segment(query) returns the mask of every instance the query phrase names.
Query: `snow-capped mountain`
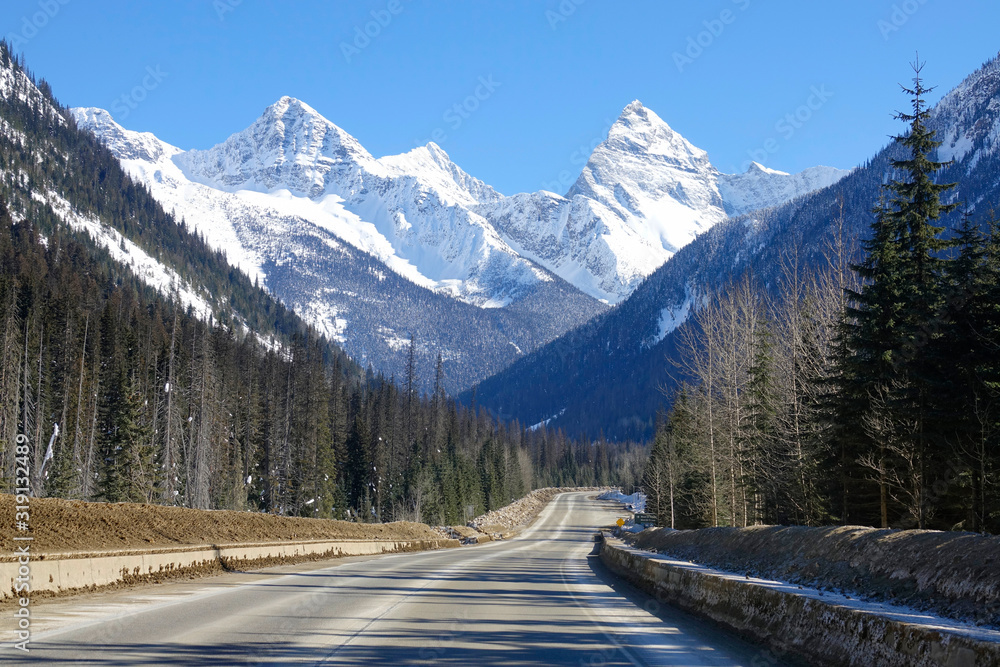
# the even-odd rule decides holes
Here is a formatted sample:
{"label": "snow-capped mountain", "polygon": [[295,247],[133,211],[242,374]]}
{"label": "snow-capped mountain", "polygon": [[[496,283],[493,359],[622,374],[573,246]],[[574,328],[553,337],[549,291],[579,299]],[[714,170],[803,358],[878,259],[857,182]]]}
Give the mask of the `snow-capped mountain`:
{"label": "snow-capped mountain", "polygon": [[[937,160],[942,161],[954,161],[961,164],[966,175],[972,174],[982,160],[996,156],[1000,151],[1000,98],[997,94],[1000,89],[1000,57],[987,63],[960,85],[944,96],[934,109],[932,128],[939,129],[938,140],[943,141],[937,152]],[[970,202],[973,206],[981,202]]]}
{"label": "snow-capped mountain", "polygon": [[486,220],[469,209],[477,203],[499,199],[497,192],[461,171],[440,148],[432,144],[403,155],[376,160],[353,137],[302,102],[286,96],[267,109],[252,126],[210,149],[178,153],[171,157],[188,180],[227,193],[259,193],[285,201],[284,208],[318,222],[339,237],[384,261],[391,269],[419,285],[440,291],[475,305],[491,307],[507,305],[537,283],[551,278],[511,249]]}
{"label": "snow-capped mountain", "polygon": [[[243,202],[307,220],[385,263],[390,269],[414,283],[481,307],[506,306],[554,273],[593,298],[615,304],[698,233],[726,218],[753,208],[775,205],[837,181],[846,171],[820,167],[793,176],[754,165],[745,175],[721,175],[710,163],[705,152],[691,145],[653,112],[635,101],[626,107],[565,198],[545,191],[504,197],[454,164],[433,142],[402,155],[374,158],[357,140],[303,102],[286,96],[268,108],[254,124],[211,149],[183,151],[148,136],[137,137],[133,146],[107,113],[92,109],[75,109],[79,124],[97,132],[177,213],[196,220],[204,213],[204,200],[219,198],[193,184],[233,195]],[[259,267],[261,258],[254,250],[240,251],[229,231],[197,223],[243,267]],[[149,182],[158,173],[173,179],[165,191]],[[238,215],[228,226],[240,226]],[[157,166],[152,171],[137,161]]]}
{"label": "snow-capped mountain", "polygon": [[[477,386],[476,402],[502,416],[530,424],[550,419],[549,427],[613,438],[643,440],[651,436],[657,410],[664,408],[664,393],[676,379],[684,345],[680,332],[707,294],[724,288],[747,271],[761,284],[774,288],[782,282],[782,268],[793,256],[805,266],[823,266],[828,260],[824,254],[841,238],[860,240],[870,236],[871,212],[888,180],[898,177],[892,162],[907,157],[899,145],[890,144],[832,186],[774,207],[771,197],[780,200],[839,176],[819,167],[790,177],[753,164],[746,174],[718,177],[717,184],[728,213],[769,207],[718,223],[675,254],[616,307],[518,361],[509,368]],[[931,110],[928,124],[941,142],[936,159],[955,161],[934,176],[938,183],[958,183],[948,198],[965,204],[940,220],[942,225],[955,227],[969,209],[976,221],[985,221],[1000,198],[1000,56],[986,64],[943,97]]]}
{"label": "snow-capped mountain", "polygon": [[726,211],[731,218],[762,209],[774,207],[814,191],[820,190],[836,183],[850,172],[830,167],[820,166],[809,168],[795,174],[790,174],[765,167],[756,162],[752,162],[744,174],[719,174],[717,183]]}
{"label": "snow-capped mountain", "polygon": [[596,298],[615,304],[630,295],[637,285],[695,237],[730,216],[777,205],[834,183],[850,171],[817,166],[794,176],[753,164],[744,175],[721,174],[711,163],[706,152],[694,146],[651,111],[636,100],[627,106],[609,131],[608,138],[595,149],[577,181],[563,197],[547,192],[517,195],[477,208],[496,226],[511,247]]}
{"label": "snow-capped mountain", "polygon": [[210,149],[185,151],[148,134],[125,130],[101,109],[73,109],[78,126],[93,131],[161,204],[227,254],[228,260],[264,285],[320,331],[343,344],[349,353],[389,374],[400,370],[410,332],[421,332],[429,363],[440,349],[458,387],[466,387],[598,313],[628,296],[637,285],[696,235],[750,205],[774,205],[839,178],[844,172],[829,169],[816,178],[757,169],[733,178],[719,174],[705,155],[637,101],[627,106],[566,196],[542,191],[506,197],[460,168],[433,142],[396,156],[373,157],[354,137],[299,100],[283,96],[248,127]]}
{"label": "snow-capped mountain", "polygon": [[[375,160],[348,135],[287,97],[268,110],[260,122],[211,150],[185,152],[149,134],[124,130],[103,109],[73,109],[77,124],[98,134],[134,179],[145,184],[161,204],[228,256],[229,261],[257,280],[323,334],[339,342],[355,359],[389,375],[403,372],[410,333],[416,333],[421,374],[429,382],[438,351],[444,357],[447,388],[456,391],[503,368],[520,355],[534,349],[605,309],[600,303],[505,247],[489,224],[463,207],[500,197],[492,189],[459,170],[437,146],[420,147],[404,155]],[[381,227],[391,213],[398,213],[399,226]],[[446,251],[456,255],[449,265]]]}
{"label": "snow-capped mountain", "polygon": [[610,210],[632,231],[651,245],[673,253],[693,239],[697,232],[708,228],[726,218],[723,202],[715,183],[717,172],[709,161],[707,153],[691,144],[652,111],[636,100],[626,107],[609,131],[608,138],[596,148],[578,179],[567,194],[567,199],[582,196],[601,203]]}

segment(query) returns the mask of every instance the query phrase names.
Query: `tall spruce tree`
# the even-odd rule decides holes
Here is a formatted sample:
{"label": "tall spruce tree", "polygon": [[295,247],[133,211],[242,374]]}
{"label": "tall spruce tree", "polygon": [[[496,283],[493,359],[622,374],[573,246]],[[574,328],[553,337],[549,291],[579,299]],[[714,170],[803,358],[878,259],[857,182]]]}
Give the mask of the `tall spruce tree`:
{"label": "tall spruce tree", "polygon": [[943,204],[941,197],[957,184],[936,184],[934,175],[950,163],[931,160],[930,155],[941,145],[927,125],[930,115],[924,96],[932,90],[924,86],[921,77],[923,65],[918,59],[912,64],[915,74],[912,88],[903,88],[912,100],[912,113],[897,113],[898,119],[910,124],[910,133],[896,138],[898,143],[909,151],[909,158],[893,161],[893,166],[904,173],[904,180],[890,182],[892,212],[901,230],[903,297],[903,348],[897,362],[903,377],[897,399],[903,422],[913,426],[912,446],[915,451],[918,509],[914,521],[922,529],[936,508],[927,493],[930,472],[936,465],[945,463],[945,438],[952,415],[942,412],[936,404],[939,397],[947,394],[946,368],[951,351],[942,345],[946,328],[944,284],[948,261],[941,256],[950,243],[941,237],[944,227],[935,225],[941,216],[955,209],[958,203]]}
{"label": "tall spruce tree", "polygon": [[[848,302],[838,336],[839,355],[832,438],[839,442],[843,500],[843,523],[850,523],[849,507],[856,506],[858,497],[865,494],[864,475],[854,463],[859,457],[877,446],[857,425],[875,408],[875,396],[897,382],[898,370],[896,355],[903,345],[900,327],[902,304],[902,254],[899,245],[900,233],[897,220],[891,216],[883,200],[874,210],[871,237],[862,244],[865,255],[862,262],[851,267],[864,283],[859,291],[847,290]],[[884,525],[887,521],[887,496],[884,480],[878,479],[880,513]]]}
{"label": "tall spruce tree", "polygon": [[948,355],[948,363],[944,365],[946,388],[936,400],[939,413],[950,418],[949,429],[950,454],[955,462],[964,461],[970,483],[958,489],[949,488],[951,523],[966,522],[974,530],[981,530],[985,524],[984,482],[988,459],[987,444],[995,428],[998,407],[989,385],[995,352],[991,352],[987,343],[990,313],[995,306],[990,300],[990,285],[986,238],[967,212],[953,240],[959,252],[950,264],[947,277],[943,318],[948,325],[941,340],[940,350]]}
{"label": "tall spruce tree", "polygon": [[[839,412],[840,433],[859,447],[848,458],[878,460],[877,470],[906,463],[916,469],[903,477],[914,479],[912,518],[921,529],[926,523],[929,507],[926,494],[929,463],[940,450],[942,422],[931,400],[943,387],[940,350],[945,260],[940,256],[949,244],[940,237],[943,228],[933,224],[957,205],[941,203],[941,196],[955,184],[936,184],[933,175],[947,164],[929,158],[940,144],[928,126],[929,114],[925,99],[928,92],[921,79],[922,63],[915,61],[913,86],[902,89],[911,99],[911,113],[897,113],[896,118],[909,124],[909,133],[895,137],[898,145],[909,154],[892,162],[903,178],[890,181],[884,188],[889,200],[876,208],[871,239],[865,244],[866,260],[853,267],[865,284],[859,292],[849,291],[850,302],[842,332],[847,352],[842,360]],[[886,437],[910,449],[913,456],[893,457],[891,452],[873,450],[884,446],[883,438],[869,433],[859,438],[848,436],[848,430],[867,417],[877,417],[893,431]],[[886,480],[878,478],[881,517],[885,524],[888,508]]]}

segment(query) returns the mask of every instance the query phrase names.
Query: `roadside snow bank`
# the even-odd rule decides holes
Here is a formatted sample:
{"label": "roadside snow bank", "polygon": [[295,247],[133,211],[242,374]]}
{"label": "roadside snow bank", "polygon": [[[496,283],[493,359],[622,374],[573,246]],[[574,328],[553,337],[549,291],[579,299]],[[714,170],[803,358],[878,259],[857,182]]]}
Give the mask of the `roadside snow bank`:
{"label": "roadside snow bank", "polygon": [[624,505],[626,510],[637,513],[641,513],[645,512],[647,499],[646,495],[640,492],[636,492],[630,495],[626,495],[617,489],[604,492],[597,497],[598,500],[604,500],[620,502]]}
{"label": "roadside snow bank", "polygon": [[713,528],[685,531],[657,528],[626,536],[625,540],[637,547],[742,575],[778,580],[829,591],[840,591],[865,600],[889,602],[978,625],[1000,627],[1000,538],[966,533],[920,530],[902,531],[855,527],[797,527],[759,526],[744,528]]}

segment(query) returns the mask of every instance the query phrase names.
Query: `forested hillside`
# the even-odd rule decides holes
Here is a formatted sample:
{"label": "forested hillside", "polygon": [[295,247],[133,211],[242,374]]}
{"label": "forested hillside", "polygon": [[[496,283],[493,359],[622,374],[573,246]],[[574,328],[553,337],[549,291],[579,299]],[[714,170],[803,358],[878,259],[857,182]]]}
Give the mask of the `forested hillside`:
{"label": "forested hillside", "polygon": [[[878,204],[882,184],[899,175],[892,162],[905,156],[900,147],[892,142],[835,185],[783,205],[720,222],[686,246],[648,278],[621,304],[520,360],[478,386],[478,401],[497,415],[533,423],[554,417],[550,425],[593,436],[599,433],[615,439],[649,439],[654,433],[656,411],[668,405],[680,376],[677,365],[684,325],[704,300],[749,273],[775,297],[789,262],[813,273],[827,264],[830,247],[842,236],[854,260],[860,259],[860,242],[871,235],[872,208]],[[931,109],[927,122],[941,144],[934,157],[946,164],[934,178],[959,185],[945,194],[947,202],[963,202],[973,211],[975,220],[983,223],[991,207],[1000,206],[1000,87],[1000,58],[995,58],[970,75]],[[963,209],[943,214],[939,224],[953,231],[962,225]]]}
{"label": "forested hillside", "polygon": [[566,440],[561,434],[542,430],[531,432],[458,406],[443,394],[439,375],[432,395],[421,395],[412,362],[405,378],[388,379],[364,373],[335,346],[320,337],[164,211],[123,173],[116,159],[88,133],[79,132],[43,82],[37,87],[4,45],[0,49],[3,90],[0,99],[0,351],[0,466],[4,488],[14,488],[16,441],[30,442],[31,490],[38,495],[120,501],[160,502],[202,508],[249,508],[287,514],[372,520],[408,518],[451,523],[507,503],[535,486],[611,483],[623,474],[635,478],[641,451]]}
{"label": "forested hillside", "polygon": [[[775,290],[749,275],[712,295],[695,315],[678,352],[680,385],[670,412],[661,418],[644,481],[653,509],[667,526],[841,523],[887,527],[1000,532],[1000,364],[1000,224],[991,210],[975,213],[952,198],[957,184],[939,178],[950,163],[933,159],[943,145],[929,125],[925,86],[917,63],[910,110],[897,115],[909,127],[896,141],[892,177],[883,185],[860,260],[854,265],[841,227],[821,264],[799,265],[791,255],[783,262]],[[965,209],[963,221],[952,234],[943,226],[945,216]]]}

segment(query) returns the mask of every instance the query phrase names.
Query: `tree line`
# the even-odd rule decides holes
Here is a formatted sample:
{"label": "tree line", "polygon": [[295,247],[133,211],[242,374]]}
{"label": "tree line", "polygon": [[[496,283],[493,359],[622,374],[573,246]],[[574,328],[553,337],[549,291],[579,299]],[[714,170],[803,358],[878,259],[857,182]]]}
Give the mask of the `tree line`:
{"label": "tree line", "polygon": [[[15,478],[15,441],[29,439],[33,494],[92,500],[166,503],[198,508],[248,509],[293,515],[379,521],[408,518],[452,524],[505,504],[538,486],[636,483],[641,473],[641,447],[567,439],[563,433],[496,420],[474,405],[463,408],[445,395],[444,363],[438,362],[434,382],[424,382],[414,358],[419,341],[411,339],[404,377],[385,377],[363,369],[238,270],[182,222],[163,211],[144,186],[132,182],[111,153],[91,134],[79,131],[43,81],[37,84],[0,41],[0,69],[10,87],[0,98],[0,398],[0,488],[12,491]],[[90,236],[67,225],[51,207],[52,194],[63,198],[78,213],[114,229],[190,284],[213,309],[207,321],[144,283]]]}
{"label": "tree line", "polygon": [[641,468],[642,448],[568,440],[562,433],[499,422],[475,407],[462,407],[444,394],[440,362],[433,392],[420,393],[411,349],[407,375],[397,380],[362,372],[342,355],[330,356],[327,342],[312,333],[292,336],[287,344],[276,346],[219,322],[206,322],[165,299],[63,226],[43,237],[29,220],[14,221],[5,205],[0,207],[0,435],[5,446],[0,459],[5,488],[13,488],[15,438],[24,434],[32,445],[33,493],[56,497],[173,504],[199,508],[253,509],[283,514],[374,521],[408,519],[454,524],[506,504],[539,486],[572,486],[637,481]]}
{"label": "tree line", "polygon": [[873,211],[870,237],[857,250],[843,231],[843,215],[831,221],[835,234],[821,266],[806,265],[791,251],[785,256],[777,285],[759,285],[750,273],[717,294],[706,296],[687,331],[679,373],[683,377],[669,413],[661,415],[643,477],[651,507],[663,525],[681,527],[843,523],[892,527],[1000,531],[1000,355],[1000,225],[994,216],[966,214],[963,223],[949,235],[936,222],[961,203],[946,203],[955,184],[936,183],[935,174],[948,164],[930,159],[939,144],[931,130],[919,62],[913,86],[905,89],[913,109],[897,115],[909,129],[895,140],[903,150]]}

